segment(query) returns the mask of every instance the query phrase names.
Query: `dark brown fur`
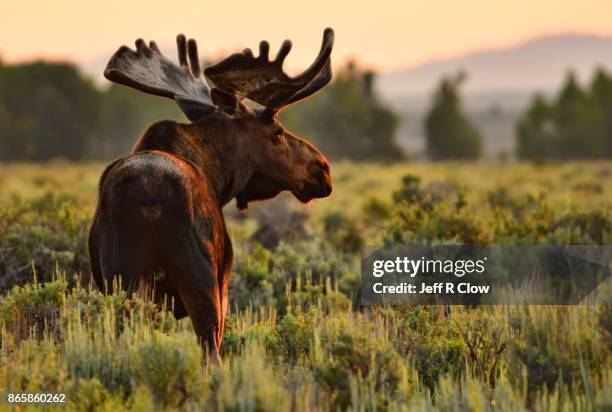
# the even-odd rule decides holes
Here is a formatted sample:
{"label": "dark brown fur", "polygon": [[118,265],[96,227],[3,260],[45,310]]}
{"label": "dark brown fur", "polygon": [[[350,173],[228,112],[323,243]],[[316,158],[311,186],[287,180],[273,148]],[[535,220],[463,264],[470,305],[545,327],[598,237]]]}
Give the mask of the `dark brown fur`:
{"label": "dark brown fur", "polygon": [[234,109],[227,107],[191,124],[163,121],[153,124],[137,142],[131,154],[112,163],[103,173],[100,183],[100,197],[90,234],[89,245],[94,279],[101,289],[112,289],[113,278],[118,275],[129,292],[135,292],[143,283],[153,287],[155,299],[160,303],[170,297],[174,303],[174,312],[177,317],[190,316],[196,333],[213,358],[218,359],[228,305],[228,287],[232,262],[232,246],[226,229],[222,207],[235,197],[239,208],[246,208],[250,201],[270,198],[285,190],[290,191],[302,202],[330,195],[331,185],[328,161],[314,146],[284,130],[276,119],[266,120],[236,101]]}

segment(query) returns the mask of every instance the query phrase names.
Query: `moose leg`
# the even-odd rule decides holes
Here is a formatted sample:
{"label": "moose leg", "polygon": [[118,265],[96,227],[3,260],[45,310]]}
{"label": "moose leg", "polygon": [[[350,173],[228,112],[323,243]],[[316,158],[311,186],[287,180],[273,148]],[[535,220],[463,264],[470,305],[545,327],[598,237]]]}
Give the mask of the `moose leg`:
{"label": "moose leg", "polygon": [[112,293],[114,289],[113,283],[117,276],[121,281],[120,288],[124,289],[128,294],[128,296],[136,292],[144,292],[145,295],[150,295],[152,284],[152,246],[145,242],[136,243],[123,233],[117,232],[111,235],[107,232],[102,234],[101,238],[100,253],[100,264],[103,277],[107,284],[104,286],[107,292]]}
{"label": "moose leg", "polygon": [[155,300],[158,305],[172,311],[175,318],[177,319],[181,319],[188,315],[177,289],[171,281],[167,278],[167,274],[164,273],[163,279],[160,280],[156,279],[155,284]]}
{"label": "moose leg", "polygon": [[228,309],[228,293],[229,277],[229,273],[225,272],[221,280],[220,285],[220,300],[221,312],[220,327],[218,331],[217,339],[219,346],[221,345],[223,338],[225,324],[225,320],[227,315]]}
{"label": "moose leg", "polygon": [[94,281],[101,290],[104,290],[104,277],[103,277],[100,259],[99,252],[101,238],[100,233],[99,224],[98,219],[99,221],[98,211],[96,211],[93,224],[89,234],[88,245],[90,257],[90,264]]}
{"label": "moose leg", "polygon": [[219,331],[218,338],[219,346],[221,345],[223,338],[226,317],[228,312],[228,292],[232,266],[233,256],[233,250],[231,240],[226,232],[225,235],[223,268],[220,270],[219,281],[220,294],[221,312],[222,310],[221,319],[221,327]]}
{"label": "moose leg", "polygon": [[182,242],[169,242],[168,247],[164,251],[163,265],[168,278],[172,280],[175,286],[187,312],[190,317],[195,331],[200,341],[206,348],[211,358],[215,360],[219,360],[219,344],[217,336],[221,325],[221,312],[219,286],[215,273],[210,253],[205,249],[194,230],[190,229],[186,232]]}

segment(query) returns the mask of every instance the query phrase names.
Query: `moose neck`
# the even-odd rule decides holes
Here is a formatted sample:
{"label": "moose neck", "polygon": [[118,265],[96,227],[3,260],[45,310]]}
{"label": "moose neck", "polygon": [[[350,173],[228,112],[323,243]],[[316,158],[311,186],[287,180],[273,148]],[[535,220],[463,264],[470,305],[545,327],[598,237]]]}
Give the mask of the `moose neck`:
{"label": "moose neck", "polygon": [[207,120],[185,125],[168,121],[158,122],[149,128],[134,147],[133,153],[145,150],[159,150],[174,154],[189,161],[194,164],[213,189],[220,206],[224,206],[244,188],[254,172],[255,166],[251,153],[252,147],[242,141],[247,133],[234,121],[213,115]]}
{"label": "moose neck", "polygon": [[248,132],[242,129],[240,124],[223,119],[220,123],[221,130],[217,127],[209,128],[206,123],[193,125],[199,130],[197,134],[203,143],[204,152],[203,163],[198,165],[202,175],[208,178],[214,189],[221,205],[225,205],[230,201],[245,187],[255,170],[255,164],[252,153],[253,147],[245,141]]}

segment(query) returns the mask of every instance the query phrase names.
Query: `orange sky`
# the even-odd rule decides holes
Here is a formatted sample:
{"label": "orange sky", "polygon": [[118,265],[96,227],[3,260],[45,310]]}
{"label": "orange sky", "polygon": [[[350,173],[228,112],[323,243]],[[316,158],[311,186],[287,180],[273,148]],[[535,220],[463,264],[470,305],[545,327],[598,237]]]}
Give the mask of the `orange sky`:
{"label": "orange sky", "polygon": [[283,38],[292,38],[294,47],[287,61],[290,68],[301,67],[310,63],[318,50],[323,28],[329,25],[336,30],[336,45],[333,58],[337,62],[354,55],[367,64],[378,69],[391,69],[483,48],[511,45],[539,35],[560,32],[581,32],[612,35],[612,0],[520,0],[504,1],[488,0],[422,1],[370,0],[245,1],[221,2],[182,0],[172,1],[110,0],[95,2],[79,0],[31,1],[1,0],[0,5],[0,55],[3,60],[14,61],[36,57],[63,58],[83,62],[109,55],[121,44],[132,43],[135,38],[155,39],[162,45],[171,45],[176,34],[181,31],[198,39],[203,55],[218,55],[224,51],[247,47],[257,48],[259,39],[269,39],[276,50]]}

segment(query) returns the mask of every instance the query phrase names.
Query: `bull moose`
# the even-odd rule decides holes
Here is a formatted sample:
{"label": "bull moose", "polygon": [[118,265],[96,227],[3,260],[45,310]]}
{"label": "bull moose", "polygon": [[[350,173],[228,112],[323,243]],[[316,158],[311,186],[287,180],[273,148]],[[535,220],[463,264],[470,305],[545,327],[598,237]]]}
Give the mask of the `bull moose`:
{"label": "bull moose", "polygon": [[[150,125],[127,156],[114,160],[102,173],[99,186],[99,199],[89,237],[89,249],[93,276],[98,287],[111,292],[116,275],[129,293],[136,291],[144,284],[151,286],[152,295],[157,302],[172,301],[176,318],[189,316],[198,337],[211,359],[218,359],[228,305],[228,289],[233,253],[221,208],[235,198],[238,209],[247,209],[249,202],[272,198],[283,191],[289,191],[302,202],[329,196],[332,190],[329,163],[316,147],[284,129],[276,116],[280,110],[317,92],[329,82],[332,76],[330,59],[334,36],[333,29],[324,30],[321,50],[312,65],[297,77],[288,76],[283,70],[283,62],[291,48],[291,41],[285,40],[273,60],[269,60],[269,44],[265,40],[260,43],[257,58],[248,48],[202,70],[195,40],[177,35],[178,65],[166,58],[154,42],[135,41],[136,51],[123,45],[111,58],[104,72],[106,79],[147,93],[173,99],[191,122],[187,124],[166,120]],[[203,75],[212,83],[210,89]]]}

